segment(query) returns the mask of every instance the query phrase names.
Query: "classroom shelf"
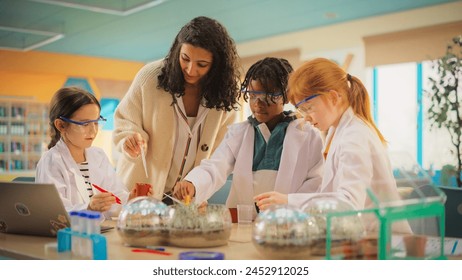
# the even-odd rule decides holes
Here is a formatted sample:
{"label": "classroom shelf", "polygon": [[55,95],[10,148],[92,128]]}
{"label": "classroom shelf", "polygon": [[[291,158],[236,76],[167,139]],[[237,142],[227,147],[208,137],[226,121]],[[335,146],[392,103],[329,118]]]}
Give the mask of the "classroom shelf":
{"label": "classroom shelf", "polygon": [[35,170],[38,161],[45,150],[48,139],[48,105],[44,103],[34,101],[18,99],[4,98],[0,98],[0,173],[7,173],[29,171]]}

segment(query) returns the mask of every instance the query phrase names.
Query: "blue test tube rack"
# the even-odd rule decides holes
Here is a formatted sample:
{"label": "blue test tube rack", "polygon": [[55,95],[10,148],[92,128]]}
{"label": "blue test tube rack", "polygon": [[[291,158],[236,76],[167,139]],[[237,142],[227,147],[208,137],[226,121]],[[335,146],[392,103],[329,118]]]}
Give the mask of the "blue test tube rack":
{"label": "blue test tube rack", "polygon": [[105,236],[98,234],[85,234],[78,232],[73,231],[69,228],[59,229],[57,236],[58,242],[58,252],[64,252],[72,250],[72,238],[78,237],[86,239],[91,240],[92,244],[93,252],[92,250],[93,260],[107,260],[107,242]]}

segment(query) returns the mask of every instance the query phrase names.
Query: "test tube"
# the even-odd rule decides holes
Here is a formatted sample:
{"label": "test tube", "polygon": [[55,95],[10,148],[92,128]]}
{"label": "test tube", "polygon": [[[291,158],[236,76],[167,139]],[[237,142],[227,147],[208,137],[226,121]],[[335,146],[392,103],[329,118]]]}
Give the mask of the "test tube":
{"label": "test tube", "polygon": [[[86,235],[88,219],[88,215],[86,211],[79,211],[79,233],[82,235]],[[88,257],[88,255],[90,244],[90,240],[86,238],[85,239],[85,236],[80,239],[80,245],[78,251],[78,256],[83,257]]]}
{"label": "test tube", "polygon": [[87,234],[99,234],[101,229],[100,224],[101,213],[94,211],[87,211],[88,217],[88,221],[89,219],[87,226]]}
{"label": "test tube", "polygon": [[[87,211],[88,216],[87,219],[87,233],[89,237],[93,234],[100,234],[100,221],[101,215],[99,212],[91,211]],[[87,249],[87,256],[91,259],[93,259],[93,255],[94,249],[93,239],[89,239],[88,241],[90,242]]]}
{"label": "test tube", "polygon": [[[79,225],[80,227],[79,218],[79,213],[76,211],[71,211],[69,213],[71,225],[71,230],[73,233],[78,232],[80,232]],[[72,234],[71,237],[71,248],[72,254],[77,255],[78,255],[78,249],[80,246],[79,241],[82,239],[76,235]]]}

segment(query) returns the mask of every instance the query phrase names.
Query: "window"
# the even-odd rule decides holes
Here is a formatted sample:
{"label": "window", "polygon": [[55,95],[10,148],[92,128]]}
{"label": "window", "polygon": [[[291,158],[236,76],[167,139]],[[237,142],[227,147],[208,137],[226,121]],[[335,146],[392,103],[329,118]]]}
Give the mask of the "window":
{"label": "window", "polygon": [[[429,89],[428,77],[434,74],[430,61],[426,61],[421,64],[415,63],[392,64],[368,69],[368,80],[365,84],[372,84],[369,90],[376,123],[387,140],[390,153],[407,153],[426,170],[440,170],[444,165],[454,162],[454,156],[450,153],[451,145],[449,134],[444,128],[430,130],[430,125],[427,119],[427,112],[429,105],[429,101],[424,90]],[[418,104],[421,97],[422,103]]]}

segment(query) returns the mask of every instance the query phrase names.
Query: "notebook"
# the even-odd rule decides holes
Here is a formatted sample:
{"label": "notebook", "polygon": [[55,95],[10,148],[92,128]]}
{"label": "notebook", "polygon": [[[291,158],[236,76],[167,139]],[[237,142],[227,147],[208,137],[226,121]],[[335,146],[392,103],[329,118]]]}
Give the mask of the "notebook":
{"label": "notebook", "polygon": [[44,184],[29,182],[0,182],[0,232],[7,233],[34,235],[55,237],[58,230],[69,226],[70,222],[68,214],[64,206],[57,190],[53,184]]}

